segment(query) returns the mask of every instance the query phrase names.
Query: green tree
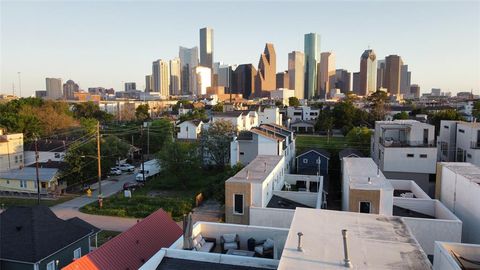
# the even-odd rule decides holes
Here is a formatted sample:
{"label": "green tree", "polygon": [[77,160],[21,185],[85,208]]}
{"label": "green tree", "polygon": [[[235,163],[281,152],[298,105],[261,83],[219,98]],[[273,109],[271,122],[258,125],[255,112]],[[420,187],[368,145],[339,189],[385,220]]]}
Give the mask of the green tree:
{"label": "green tree", "polygon": [[476,121],[480,121],[480,101],[475,101],[473,106],[472,115],[474,117],[478,120]]}
{"label": "green tree", "polygon": [[221,102],[218,103],[212,107],[212,111],[219,112],[223,112],[223,103],[219,103]]}
{"label": "green tree", "polygon": [[149,134],[150,140],[150,153],[155,153],[162,149],[167,144],[173,141],[173,131],[174,130],[173,125],[169,119],[165,118],[161,118],[152,121],[149,128],[150,136]]}
{"label": "green tree", "polygon": [[180,183],[183,188],[186,189],[188,185],[188,181],[191,177],[192,173],[199,168],[199,161],[197,144],[186,142],[175,141],[167,143],[163,149],[158,153],[158,158],[163,169],[170,173],[179,180]]}
{"label": "green tree", "polygon": [[113,115],[101,110],[100,109],[98,105],[90,101],[88,102],[77,103],[73,104],[72,110],[75,118],[79,119],[84,118],[94,118],[96,119],[102,123],[109,123],[113,121],[114,117]]}
{"label": "green tree", "polygon": [[296,97],[289,97],[288,102],[289,100],[289,106],[291,106],[295,107],[300,106],[300,102],[298,98]]}
{"label": "green tree", "polygon": [[376,121],[380,121],[385,119],[385,116],[387,112],[387,103],[389,98],[388,97],[387,93],[383,91],[377,91],[366,98],[369,103],[369,106],[370,112],[375,122]]}
{"label": "green tree", "polygon": [[230,143],[233,139],[233,137],[236,133],[236,129],[230,121],[220,120],[211,124],[207,130],[203,130],[200,136],[201,149],[200,152],[205,156],[209,158],[217,167],[222,168],[229,163],[230,159]]}
{"label": "green tree", "polygon": [[465,120],[461,114],[457,111],[453,109],[446,109],[448,110],[443,110],[429,115],[430,123],[431,124],[435,126],[435,130],[437,135],[439,134],[441,120]]}
{"label": "green tree", "polygon": [[180,116],[179,119],[182,122],[188,120],[195,120],[193,119],[201,120],[205,122],[208,120],[208,116],[204,108],[200,108],[202,109],[194,109],[186,114]]}
{"label": "green tree", "polygon": [[402,120],[409,119],[409,114],[407,112],[403,111],[402,112],[395,114],[393,117],[394,120]]}
{"label": "green tree", "polygon": [[284,106],[282,101],[278,100],[276,101],[275,102],[275,106],[279,108],[282,108]]}
{"label": "green tree", "polygon": [[135,116],[137,120],[142,122],[146,120],[150,119],[149,106],[148,104],[142,104],[137,107],[135,112]]}
{"label": "green tree", "polygon": [[326,131],[328,139],[328,142],[332,130],[334,126],[334,119],[330,110],[321,110],[319,115],[315,124],[315,129],[318,131]]}
{"label": "green tree", "polygon": [[358,149],[367,154],[368,154],[369,150],[370,142],[373,131],[365,127],[354,127],[347,133],[346,138],[347,141],[352,148],[354,148]]}

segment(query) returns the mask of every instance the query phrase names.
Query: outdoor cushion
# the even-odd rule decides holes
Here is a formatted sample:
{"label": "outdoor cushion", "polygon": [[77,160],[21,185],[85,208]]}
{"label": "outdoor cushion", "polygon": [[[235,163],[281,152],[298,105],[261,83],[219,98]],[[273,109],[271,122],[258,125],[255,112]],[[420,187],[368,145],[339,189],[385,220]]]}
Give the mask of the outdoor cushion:
{"label": "outdoor cushion", "polygon": [[235,249],[235,251],[238,247],[236,242],[230,242],[228,243],[224,243],[224,250]]}
{"label": "outdoor cushion", "polygon": [[223,237],[225,243],[234,242],[235,242],[236,238],[236,234],[224,234]]}
{"label": "outdoor cushion", "polygon": [[256,246],[254,250],[255,250],[255,252],[261,255],[263,255],[263,249],[264,251],[263,245],[260,245]]}
{"label": "outdoor cushion", "polygon": [[197,235],[194,239],[195,242],[195,239],[198,244],[203,238],[201,234]]}
{"label": "outdoor cushion", "polygon": [[203,247],[206,243],[206,241],[203,237],[200,241],[200,243]]}
{"label": "outdoor cushion", "polygon": [[272,249],[274,246],[274,241],[271,239],[269,238],[264,242],[263,247],[265,250]]}
{"label": "outdoor cushion", "polygon": [[214,245],[214,243],[212,242],[207,242],[197,251],[204,252],[210,252],[212,249]]}
{"label": "outdoor cushion", "polygon": [[194,247],[198,245],[198,242],[196,238],[194,239],[193,240],[193,245]]}

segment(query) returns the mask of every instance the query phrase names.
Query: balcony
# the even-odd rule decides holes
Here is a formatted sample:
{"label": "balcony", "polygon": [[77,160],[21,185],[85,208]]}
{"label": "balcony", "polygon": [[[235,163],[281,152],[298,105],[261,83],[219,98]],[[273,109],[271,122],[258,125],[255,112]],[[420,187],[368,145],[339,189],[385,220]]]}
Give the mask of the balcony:
{"label": "balcony", "polygon": [[480,141],[473,141],[472,143],[471,141],[471,145],[470,148],[473,149],[480,149]]}
{"label": "balcony", "polygon": [[420,147],[427,148],[436,147],[436,146],[433,140],[431,141],[426,142],[422,141],[413,141],[399,140],[392,138],[384,138],[380,137],[379,140],[380,144],[385,147],[395,147],[399,148],[404,147]]}

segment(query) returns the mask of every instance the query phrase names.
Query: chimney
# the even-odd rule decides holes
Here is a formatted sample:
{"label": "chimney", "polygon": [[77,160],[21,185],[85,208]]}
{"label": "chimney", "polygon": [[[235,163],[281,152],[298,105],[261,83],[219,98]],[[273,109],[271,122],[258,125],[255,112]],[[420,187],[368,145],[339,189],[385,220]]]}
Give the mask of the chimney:
{"label": "chimney", "polygon": [[344,266],[347,268],[352,268],[352,264],[350,260],[349,259],[348,254],[347,237],[347,230],[345,229],[343,229],[342,232],[344,248]]}

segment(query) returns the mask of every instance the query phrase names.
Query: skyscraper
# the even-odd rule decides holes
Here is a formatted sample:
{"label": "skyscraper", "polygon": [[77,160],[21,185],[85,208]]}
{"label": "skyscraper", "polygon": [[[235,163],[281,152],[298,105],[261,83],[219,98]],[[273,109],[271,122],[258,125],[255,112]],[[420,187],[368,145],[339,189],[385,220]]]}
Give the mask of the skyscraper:
{"label": "skyscraper", "polygon": [[385,74],[386,63],[384,59],[382,60],[378,60],[377,63],[377,90],[379,90],[381,88],[385,88],[384,82]]}
{"label": "skyscraper", "polygon": [[180,60],[179,58],[175,58],[169,61],[170,77],[170,95],[181,95],[181,67]]}
{"label": "skyscraper", "polygon": [[198,47],[189,48],[183,47],[179,47],[179,55],[181,66],[181,88],[182,94],[187,94],[192,93],[194,80],[196,76],[193,72],[193,69],[198,66],[199,62],[198,57]]}
{"label": "skyscraper", "polygon": [[253,93],[255,89],[255,79],[257,76],[257,72],[255,68],[252,64],[241,64],[234,70],[233,74],[232,89],[232,93],[242,94],[245,99],[248,99]]}
{"label": "skyscraper", "polygon": [[305,72],[304,69],[304,65],[305,57],[303,53],[298,51],[293,51],[288,54],[288,64],[289,84],[288,88],[294,90],[295,96],[299,99],[304,99],[305,95],[304,89],[305,83],[304,76]]}
{"label": "skyscraper", "polygon": [[73,80],[69,80],[64,84],[63,85],[63,97],[68,100],[75,100],[74,93],[79,91],[79,86]]}
{"label": "skyscraper", "polygon": [[152,76],[150,75],[146,75],[145,78],[145,92],[151,92],[153,90],[152,87]]}
{"label": "skyscraper", "polygon": [[408,65],[402,65],[401,67],[400,86],[400,93],[404,95],[408,95],[410,92],[411,77],[411,73],[412,72],[408,71]]}
{"label": "skyscraper", "polygon": [[276,84],[277,88],[288,88],[289,86],[289,76],[288,71],[284,71],[276,74]]}
{"label": "skyscraper", "polygon": [[255,91],[259,91],[258,92],[259,97],[263,91],[271,91],[276,89],[276,55],[274,47],[272,43],[266,43],[264,51],[260,56],[257,73],[257,82]]}
{"label": "skyscraper", "polygon": [[212,77],[210,68],[201,66],[198,66],[194,69],[196,78],[194,86],[193,93],[197,96],[207,95],[207,88],[211,86],[211,79]]}
{"label": "skyscraper", "polygon": [[225,93],[230,93],[229,91],[231,90],[233,77],[233,68],[237,66],[224,65],[220,65],[218,69],[217,80],[217,86],[219,86],[224,87],[225,91]]}
{"label": "skyscraper", "polygon": [[356,94],[362,96],[367,96],[377,91],[377,85],[376,87],[377,80],[377,65],[376,56],[373,50],[369,49],[364,51],[365,52],[361,55],[360,64],[360,69],[359,88]]}
{"label": "skyscraper", "polygon": [[167,98],[169,97],[170,83],[170,78],[169,63],[170,62],[159,59],[161,60],[154,61],[152,66],[152,70],[153,92],[159,92],[161,97]]}
{"label": "skyscraper", "polygon": [[304,87],[305,94],[304,98],[308,99],[312,98],[316,94],[317,88],[317,79],[318,75],[317,66],[320,61],[320,36],[315,33],[308,33],[310,34],[305,34],[304,38],[305,70],[305,89]]}
{"label": "skyscraper", "polygon": [[125,91],[129,91],[136,90],[136,83],[134,82],[127,82],[124,84],[125,90]]}
{"label": "skyscraper", "polygon": [[213,29],[207,27],[205,28],[200,29],[200,65],[205,67],[209,67],[211,70],[213,67],[213,49],[214,51],[213,44]]}
{"label": "skyscraper", "polygon": [[57,99],[62,98],[63,95],[62,90],[62,80],[59,78],[46,78],[46,88],[47,96],[45,96],[49,99]]}
{"label": "skyscraper", "polygon": [[322,52],[321,55],[319,74],[318,78],[318,82],[319,96],[322,98],[326,98],[330,90],[335,87],[335,54],[332,52]]}
{"label": "skyscraper", "polygon": [[341,93],[347,94],[350,90],[351,73],[346,70],[342,69],[338,69],[336,70],[335,79],[335,88],[336,88],[340,89]]}
{"label": "skyscraper", "polygon": [[412,84],[410,87],[410,96],[413,96],[415,98],[419,98],[420,96],[420,86],[416,84]]}
{"label": "skyscraper", "polygon": [[400,83],[401,71],[401,67],[403,64],[403,62],[400,56],[396,55],[390,55],[385,58],[386,62],[385,77],[385,88],[387,88],[388,93],[392,95],[399,95],[400,93]]}
{"label": "skyscraper", "polygon": [[354,72],[352,78],[353,76],[352,83],[352,90],[355,94],[359,95],[360,89],[360,72]]}

